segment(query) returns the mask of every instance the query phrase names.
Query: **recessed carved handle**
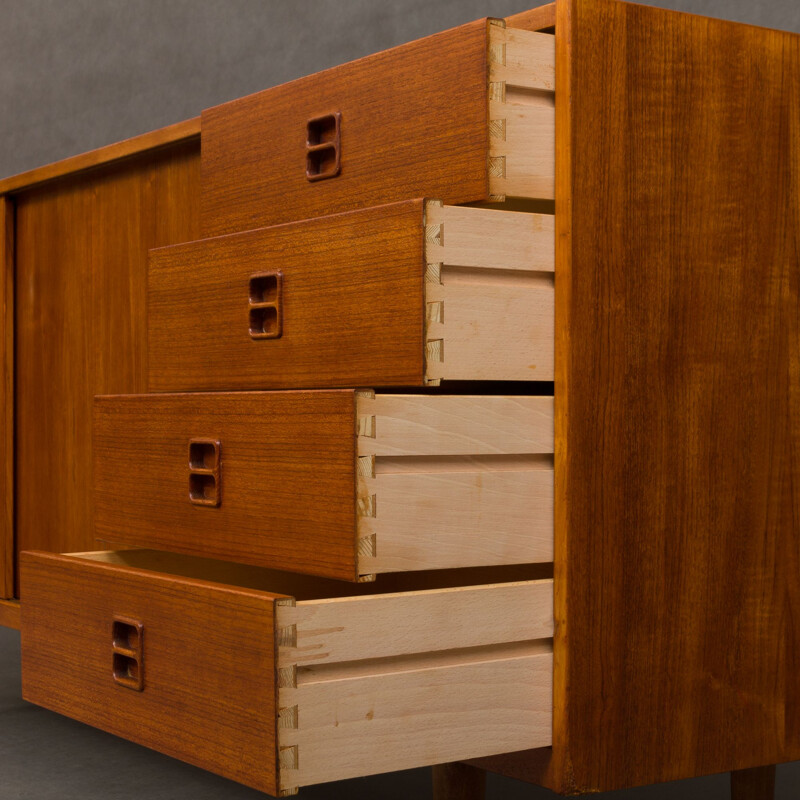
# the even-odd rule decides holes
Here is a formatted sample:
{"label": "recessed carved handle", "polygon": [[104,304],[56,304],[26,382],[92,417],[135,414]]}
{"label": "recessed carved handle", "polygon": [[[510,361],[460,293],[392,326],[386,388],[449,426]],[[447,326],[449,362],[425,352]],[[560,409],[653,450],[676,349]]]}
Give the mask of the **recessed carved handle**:
{"label": "recessed carved handle", "polygon": [[219,440],[203,439],[192,439],[189,443],[189,499],[195,505],[215,507],[219,506],[221,501],[220,486],[220,464],[221,446]]}
{"label": "recessed carved handle", "polygon": [[307,151],[306,178],[311,182],[334,177],[340,173],[341,165],[341,112],[333,112],[309,119],[307,123],[307,138],[306,145]]}
{"label": "recessed carved handle", "polygon": [[143,626],[141,622],[129,618],[117,616],[113,618],[112,631],[112,673],[114,681],[122,687],[141,692],[144,687],[144,671]]}
{"label": "recessed carved handle", "polygon": [[252,339],[270,339],[279,338],[282,334],[282,310],[283,276],[280,271],[252,275],[249,282],[249,333]]}

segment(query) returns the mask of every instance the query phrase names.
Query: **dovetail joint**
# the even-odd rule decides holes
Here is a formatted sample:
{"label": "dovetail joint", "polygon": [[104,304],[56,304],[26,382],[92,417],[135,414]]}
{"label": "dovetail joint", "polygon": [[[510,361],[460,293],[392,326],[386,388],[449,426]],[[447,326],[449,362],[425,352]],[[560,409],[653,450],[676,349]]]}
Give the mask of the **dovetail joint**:
{"label": "dovetail joint", "polygon": [[279,791],[279,797],[295,796],[299,794],[299,787],[291,787],[293,788],[281,789]]}
{"label": "dovetail joint", "polygon": [[285,647],[296,647],[297,639],[297,627],[295,624],[277,629],[277,640],[278,646]]}
{"label": "dovetail joint", "polygon": [[376,415],[367,415],[358,417],[357,434],[359,436],[376,439]]}
{"label": "dovetail joint", "polygon": [[359,516],[364,517],[376,517],[376,494],[372,494],[358,499],[357,504],[357,511]]}
{"label": "dovetail joint", "polygon": [[506,99],[506,81],[491,81],[488,85],[489,100],[505,103]]}
{"label": "dovetail joint", "polygon": [[504,178],[506,175],[506,156],[490,156],[488,160],[488,172],[491,177],[500,177]]}
{"label": "dovetail joint", "polygon": [[428,323],[444,323],[444,301],[436,301],[434,302],[430,302],[426,304],[426,319]]}
{"label": "dovetail joint", "polygon": [[299,769],[299,763],[298,748],[297,744],[289,747],[279,748],[279,760],[281,768],[288,769]]}
{"label": "dovetail joint", "polygon": [[442,283],[441,275],[442,271],[442,262],[435,263],[426,263],[425,280],[427,283],[440,284]]}
{"label": "dovetail joint", "polygon": [[278,688],[297,688],[297,669],[296,665],[290,665],[292,666],[278,668],[277,675]]}
{"label": "dovetail joint", "polygon": [[489,132],[491,137],[494,138],[504,140],[506,139],[506,119],[496,119],[489,122]]}
{"label": "dovetail joint", "polygon": [[298,705],[279,709],[278,724],[279,729],[298,729]]}
{"label": "dovetail joint", "polygon": [[443,362],[443,340],[441,339],[426,341],[426,358],[429,362],[434,361],[439,362]]}
{"label": "dovetail joint", "polygon": [[358,456],[358,476],[366,478],[375,478],[375,455],[369,455],[367,456]]}
{"label": "dovetail joint", "polygon": [[376,557],[377,553],[376,540],[376,534],[371,534],[371,535],[359,538],[358,543],[358,554],[361,556]]}
{"label": "dovetail joint", "polygon": [[426,244],[441,246],[444,246],[444,239],[443,224],[428,225],[425,226],[425,240]]}

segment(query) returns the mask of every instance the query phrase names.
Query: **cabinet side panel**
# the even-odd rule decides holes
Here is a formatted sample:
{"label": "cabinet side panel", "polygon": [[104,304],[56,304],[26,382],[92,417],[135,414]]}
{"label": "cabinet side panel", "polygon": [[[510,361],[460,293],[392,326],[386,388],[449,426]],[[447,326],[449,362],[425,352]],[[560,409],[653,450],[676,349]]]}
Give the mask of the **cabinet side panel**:
{"label": "cabinet side panel", "polygon": [[13,569],[14,549],[14,202],[9,196],[0,196],[0,392],[3,400],[0,415],[0,503],[0,599],[14,597],[14,573]]}
{"label": "cabinet side panel", "polygon": [[148,249],[198,237],[199,145],[196,141],[141,155],[127,161],[49,183],[16,196],[17,281],[16,286],[16,550],[79,551],[93,549],[91,490],[92,474],[91,429],[93,395],[107,393],[144,392],[147,388],[146,270]]}
{"label": "cabinet side panel", "polygon": [[570,586],[565,623],[567,695],[565,789],[600,791],[799,759],[800,741],[796,708],[798,577],[800,466],[799,252],[800,39],[793,35],[606,0],[571,0],[572,266],[568,291],[569,338],[563,348],[568,414],[563,466],[556,449],[557,503]]}

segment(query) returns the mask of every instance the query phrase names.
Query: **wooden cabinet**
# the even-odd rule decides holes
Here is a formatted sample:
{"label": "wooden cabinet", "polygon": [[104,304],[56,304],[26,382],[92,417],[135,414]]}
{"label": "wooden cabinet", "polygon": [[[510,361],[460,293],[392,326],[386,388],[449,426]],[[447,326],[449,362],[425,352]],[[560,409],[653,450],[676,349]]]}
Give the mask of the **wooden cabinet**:
{"label": "wooden cabinet", "polygon": [[[0,183],[4,413],[0,427],[3,595],[21,594],[25,693],[29,699],[272,793],[351,776],[461,759],[574,795],[732,770],[737,796],[768,785],[769,765],[800,758],[800,641],[792,622],[800,613],[800,37],[609,0],[559,0],[507,20],[478,22],[206,111],[194,121]],[[0,623],[18,613],[6,599]]]}

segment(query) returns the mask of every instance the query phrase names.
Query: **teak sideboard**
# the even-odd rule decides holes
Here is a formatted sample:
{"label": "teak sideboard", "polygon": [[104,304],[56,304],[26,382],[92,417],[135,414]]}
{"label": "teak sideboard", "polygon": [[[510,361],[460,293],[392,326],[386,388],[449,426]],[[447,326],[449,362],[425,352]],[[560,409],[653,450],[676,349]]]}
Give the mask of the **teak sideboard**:
{"label": "teak sideboard", "polygon": [[205,111],[199,118],[0,182],[3,418],[0,422],[0,622],[22,628],[23,694],[30,701],[277,796],[334,780],[433,764],[438,798],[478,797],[483,769],[498,771],[572,795],[730,771],[735,799],[769,797],[777,763],[800,759],[800,407],[800,36],[608,0],[561,0],[507,19],[479,21]]}

